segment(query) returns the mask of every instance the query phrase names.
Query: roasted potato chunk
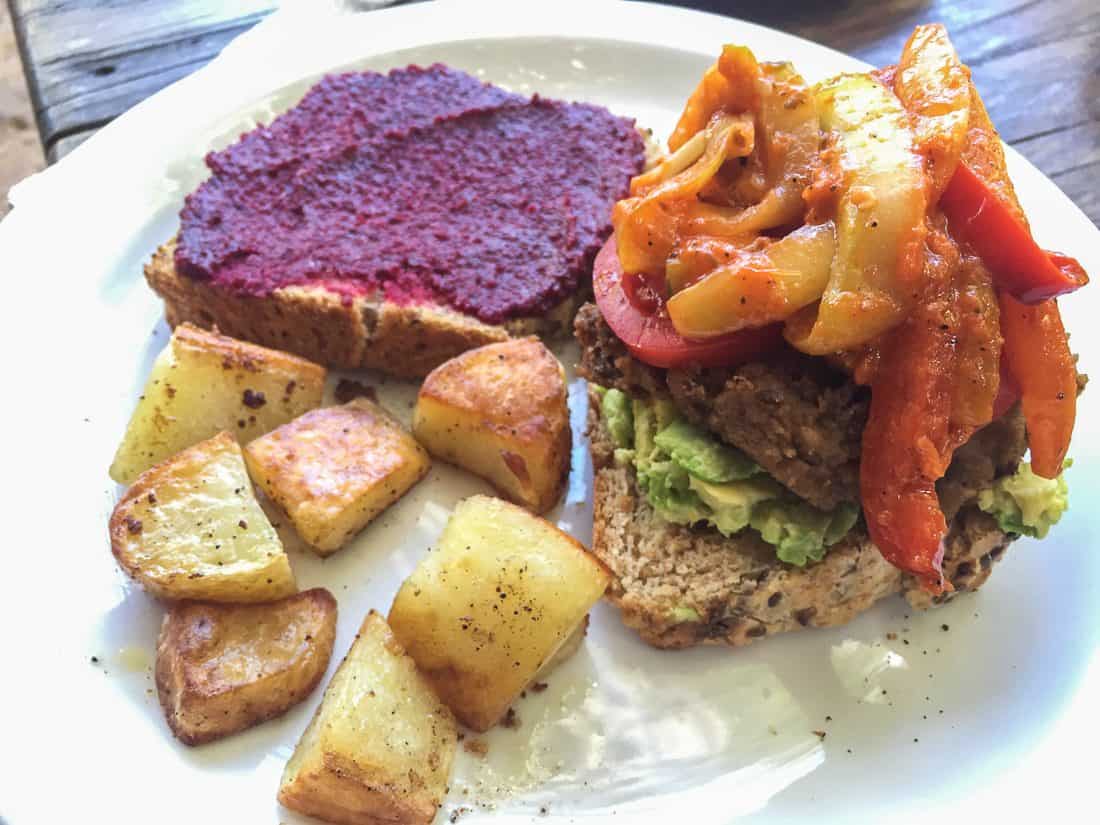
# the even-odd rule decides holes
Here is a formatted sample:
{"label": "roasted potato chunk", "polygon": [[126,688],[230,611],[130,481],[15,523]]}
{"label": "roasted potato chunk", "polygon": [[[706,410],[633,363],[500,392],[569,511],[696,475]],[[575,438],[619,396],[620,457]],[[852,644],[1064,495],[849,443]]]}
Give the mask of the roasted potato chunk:
{"label": "roasted potato chunk", "polygon": [[111,479],[129,485],[141,472],[182,450],[221,431],[233,432],[243,444],[320,405],[326,376],[325,368],[298,357],[182,324],[174,332],[168,346],[158,356],[110,469]]}
{"label": "roasted potato chunk", "polygon": [[415,409],[413,432],[433,455],[485,478],[504,496],[540,514],[550,509],[558,501],[568,475],[571,437],[564,370],[558,361],[537,338],[527,338],[492,344],[466,352],[436,368],[423,382]]}
{"label": "roasted potato chunk", "polygon": [[429,823],[434,817],[445,792],[458,739],[454,717],[431,690],[379,614],[372,610],[366,617],[351,648],[327,687],[322,702],[285,767],[277,799],[288,808],[330,821],[350,825],[412,825]]}
{"label": "roasted potato chunk", "polygon": [[315,410],[250,443],[244,450],[249,470],[265,494],[285,511],[303,540],[324,557],[339,549],[381,512],[398,499],[428,472],[431,463],[427,453],[383,408],[363,397],[344,405]]}
{"label": "roasted potato chunk", "polygon": [[288,559],[275,531],[256,500],[239,445],[230,434],[223,432],[178,454],[140,475],[114,508],[109,524],[112,551],[123,570],[155,596],[172,600],[188,599],[226,602],[252,602],[276,600],[297,591]]}
{"label": "roasted potato chunk", "polygon": [[159,699],[169,726],[177,738],[190,746],[205,743],[245,729],[284,713],[312,692],[328,667],[335,636],[337,605],[329,591],[317,587],[278,601],[251,605],[229,605],[206,602],[181,602],[171,606],[163,621],[157,648],[155,675]]}
{"label": "roasted potato chunk", "polygon": [[528,683],[582,625],[591,606],[601,597],[610,580],[607,570],[575,540],[550,523],[514,505],[488,496],[474,496],[458,504],[441,537],[438,549],[427,556],[403,584],[392,605],[388,620],[394,633],[443,700],[463,723],[482,732],[497,722]]}

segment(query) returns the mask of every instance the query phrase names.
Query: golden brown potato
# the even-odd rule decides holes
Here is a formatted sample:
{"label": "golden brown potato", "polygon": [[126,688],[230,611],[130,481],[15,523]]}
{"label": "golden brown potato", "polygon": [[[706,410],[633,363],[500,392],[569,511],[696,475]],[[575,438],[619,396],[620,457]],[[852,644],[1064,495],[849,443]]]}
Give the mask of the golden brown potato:
{"label": "golden brown potato", "polygon": [[326,689],[323,700],[285,767],[277,799],[288,808],[333,822],[351,825],[425,825],[434,818],[445,792],[458,739],[454,717],[431,690],[379,614],[372,610],[366,617],[351,648]]}
{"label": "golden brown potato", "polygon": [[535,337],[487,345],[464,353],[436,368],[425,380],[420,390],[414,415],[413,432],[434,456],[455,464],[485,478],[506,497],[541,514],[556,504],[568,476],[571,438],[564,371],[552,353]]}
{"label": "golden brown potato", "polygon": [[108,523],[112,550],[120,566],[149,592],[161,598],[233,602],[271,601],[296,592],[295,581],[286,555],[276,533],[255,498],[238,443],[226,432],[189,448],[141,474],[117,504]]}
{"label": "golden brown potato", "polygon": [[285,712],[312,692],[328,667],[335,636],[337,605],[329,591],[317,587],[278,601],[251,605],[229,605],[206,602],[182,602],[171,606],[163,621],[158,642],[155,673],[158,695],[169,726],[176,737],[190,746],[205,743],[245,729]]}
{"label": "golden brown potato", "polygon": [[458,504],[441,537],[438,549],[428,554],[399,590],[388,617],[394,633],[444,701],[464,724],[482,732],[497,722],[528,683],[582,625],[591,606],[601,597],[610,579],[606,569],[575,540],[550,523],[502,500],[476,495]]}
{"label": "golden brown potato", "polygon": [[343,546],[383,510],[399,498],[428,472],[431,463],[427,453],[384,409],[363,397],[344,405],[315,410],[250,443],[244,450],[249,470],[265,494],[285,511],[298,532],[320,555],[328,555]]}
{"label": "golden brown potato", "polygon": [[140,473],[183,449],[223,431],[232,432],[243,444],[320,405],[326,376],[325,368],[295,356],[182,324],[156,360],[110,469],[111,479],[129,485]]}

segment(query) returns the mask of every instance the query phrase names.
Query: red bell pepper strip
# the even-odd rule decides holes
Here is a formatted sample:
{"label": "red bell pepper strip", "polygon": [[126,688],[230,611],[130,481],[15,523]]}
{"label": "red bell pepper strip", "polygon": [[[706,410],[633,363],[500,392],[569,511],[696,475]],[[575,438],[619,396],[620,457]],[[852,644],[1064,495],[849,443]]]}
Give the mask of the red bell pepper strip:
{"label": "red bell pepper strip", "polygon": [[880,364],[873,382],[869,417],[863,433],[861,463],[861,499],[870,537],[888,562],[918,578],[926,589],[937,594],[952,588],[942,575],[943,539],[947,528],[934,485],[950,463],[950,413],[955,356],[952,333],[942,301],[922,305],[884,338]]}
{"label": "red bell pepper strip", "polygon": [[1025,304],[1002,292],[999,296],[1001,311],[1001,328],[1004,339],[1004,353],[1009,370],[1019,386],[1022,407],[1027,426],[1032,470],[1041,477],[1054,478],[1061,472],[1071,439],[1076,413],[1077,373],[1056,302],[1051,300],[1032,305]]}
{"label": "red bell pepper strip", "polygon": [[1000,379],[998,389],[998,393],[994,402],[992,418],[996,419],[1007,413],[1020,400],[1020,389],[1008,366],[1006,355],[1002,347],[1000,361]]}
{"label": "red bell pepper strip", "polygon": [[948,219],[954,236],[970,244],[993,273],[996,286],[1024,303],[1033,304],[1071,292],[1088,283],[1088,276],[1077,261],[1064,255],[1044,251],[1035,242],[1027,226],[1016,213],[1005,204],[970,166],[961,162],[938,203]]}

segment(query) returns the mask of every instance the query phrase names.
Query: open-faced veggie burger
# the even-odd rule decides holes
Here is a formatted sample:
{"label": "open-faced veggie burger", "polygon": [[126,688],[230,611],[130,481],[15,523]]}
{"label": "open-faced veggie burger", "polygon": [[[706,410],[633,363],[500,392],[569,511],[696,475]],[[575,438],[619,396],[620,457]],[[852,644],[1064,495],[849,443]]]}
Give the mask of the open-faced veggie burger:
{"label": "open-faced veggie burger", "polygon": [[807,83],[790,63],[759,63],[746,47],[727,46],[688,100],[663,159],[632,181],[631,196],[615,205],[613,236],[595,261],[595,304],[582,308],[575,325],[591,393],[590,437],[596,470],[594,552],[615,572],[611,597],[647,641],[668,648],[713,641],[741,644],[781,631],[842,623],[884,596],[899,592],[919,608],[977,588],[1016,536],[1043,537],[1068,505],[1063,475],[1081,386],[1055,300],[1088,282],[1077,261],[1036,246],[1006,170],[1002,144],[942,25],[915,29],[896,67]]}

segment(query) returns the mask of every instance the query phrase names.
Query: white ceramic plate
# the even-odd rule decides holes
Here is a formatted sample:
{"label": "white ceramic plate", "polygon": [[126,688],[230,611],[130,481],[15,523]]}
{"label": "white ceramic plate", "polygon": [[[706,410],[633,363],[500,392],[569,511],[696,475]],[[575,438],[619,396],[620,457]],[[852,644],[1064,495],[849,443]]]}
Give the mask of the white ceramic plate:
{"label": "white ceramic plate", "polygon": [[[854,60],[795,38],[736,21],[663,7],[591,1],[580,3],[441,3],[347,16],[291,5],[233,44],[216,62],[122,116],[60,164],[16,189],[14,213],[0,225],[0,271],[4,278],[4,427],[6,545],[1,568],[3,652],[0,698],[0,818],[13,825],[99,821],[119,823],[298,822],[274,798],[280,772],[321,691],[283,718],[212,746],[188,750],[169,737],[153,693],[150,665],[161,609],[115,570],[106,539],[106,517],[118,493],[105,471],[153,356],[167,339],[160,306],[140,277],[142,263],[174,230],[183,195],[203,177],[202,153],[291,103],[324,71],[343,67],[378,69],[441,60],[513,89],[601,103],[666,135],[686,95],[724,41],[745,42],[764,59],[793,59],[809,78],[862,67]],[[780,637],[746,650],[706,649],[666,654],[647,648],[621,626],[613,608],[596,608],[588,646],[551,679],[551,689],[518,703],[521,729],[492,732],[487,761],[460,754],[444,817],[464,807],[463,822],[555,819],[656,823],[749,820],[826,822],[990,819],[995,816],[1086,814],[1097,732],[1098,552],[1094,536],[1098,444],[1092,391],[1081,406],[1070,477],[1073,508],[1047,541],[1019,541],[984,591],[924,616],[891,599],[845,628]],[[300,585],[332,588],[341,606],[334,667],[367,608],[387,609],[395,589],[438,534],[453,503],[484,486],[439,465],[429,478],[346,549],[327,562],[293,551]],[[1012,154],[1012,172],[1042,245],[1075,253],[1094,274],[1100,274],[1100,236],[1085,216],[1031,166]],[[557,517],[584,541],[590,536],[589,467],[578,443],[569,494]],[[1064,305],[1086,371],[1096,348],[1094,287]],[[390,381],[383,398],[404,415],[415,388]]]}

